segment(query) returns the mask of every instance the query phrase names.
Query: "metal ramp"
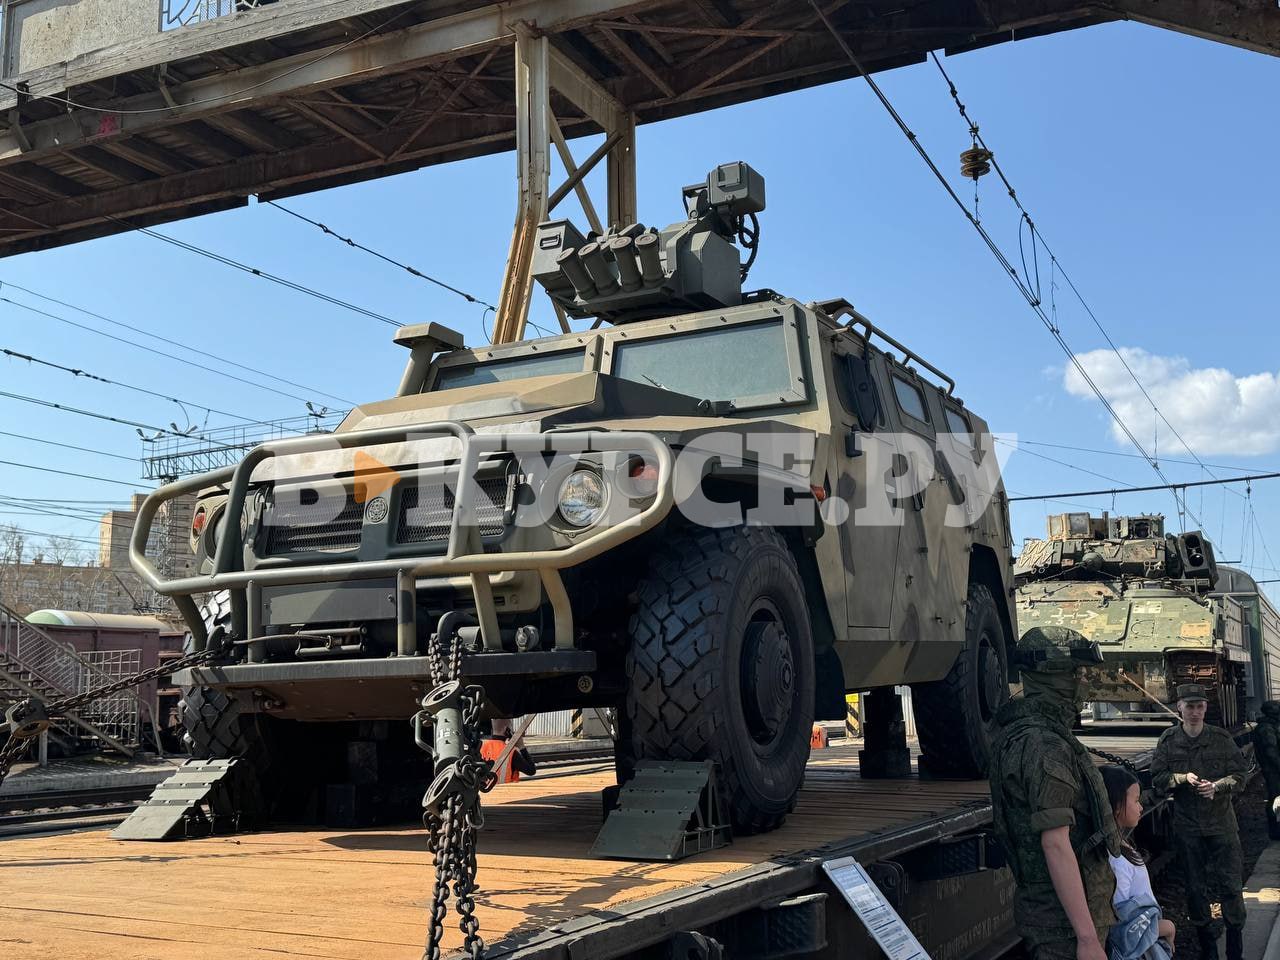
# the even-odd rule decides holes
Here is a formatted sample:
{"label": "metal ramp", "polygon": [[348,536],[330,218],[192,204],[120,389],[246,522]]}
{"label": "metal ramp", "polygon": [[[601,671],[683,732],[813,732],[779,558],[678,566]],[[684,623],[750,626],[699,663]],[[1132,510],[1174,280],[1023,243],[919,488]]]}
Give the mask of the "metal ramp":
{"label": "metal ramp", "polygon": [[235,833],[239,828],[243,778],[239,775],[240,759],[224,760],[189,760],[168,779],[158,784],[149,799],[138,808],[110,834],[115,840],[173,840],[207,836],[216,833]]}
{"label": "metal ramp", "polygon": [[617,807],[610,812],[590,851],[591,857],[671,861],[728,845],[732,840],[728,817],[720,804],[714,763],[710,760],[698,762],[670,761],[642,761],[637,763],[634,777],[621,787],[617,795]]}

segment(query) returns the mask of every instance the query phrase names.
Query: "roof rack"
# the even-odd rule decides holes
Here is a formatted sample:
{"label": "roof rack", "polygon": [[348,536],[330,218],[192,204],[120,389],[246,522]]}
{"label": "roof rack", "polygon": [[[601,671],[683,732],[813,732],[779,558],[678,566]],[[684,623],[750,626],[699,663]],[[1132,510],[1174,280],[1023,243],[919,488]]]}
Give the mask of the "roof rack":
{"label": "roof rack", "polygon": [[840,298],[826,301],[818,301],[815,305],[834,320],[846,315],[850,318],[844,329],[851,330],[856,327],[863,327],[863,337],[869,343],[872,337],[876,336],[903,354],[905,361],[912,361],[926,369],[946,385],[946,395],[954,396],[955,384],[953,379],[875,325],[851,305],[847,299]]}

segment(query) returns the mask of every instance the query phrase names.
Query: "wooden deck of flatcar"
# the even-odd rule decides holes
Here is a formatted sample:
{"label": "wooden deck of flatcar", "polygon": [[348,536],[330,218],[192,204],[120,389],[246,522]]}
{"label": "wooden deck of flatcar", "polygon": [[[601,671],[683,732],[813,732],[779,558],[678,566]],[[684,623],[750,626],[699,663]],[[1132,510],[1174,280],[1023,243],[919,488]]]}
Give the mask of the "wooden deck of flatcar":
{"label": "wooden deck of flatcar", "polygon": [[[112,840],[104,829],[0,841],[0,957],[15,960],[220,960],[261,960],[284,957],[414,960],[421,955],[432,870],[423,830],[409,826],[345,831],[300,829],[169,843],[130,843]],[[612,764],[556,772],[498,788],[486,798],[487,823],[481,837],[477,914],[492,957],[537,956],[562,937],[590,934],[601,938],[592,956],[609,956],[605,941],[631,942],[643,934],[628,921],[665,912],[670,922],[716,910],[715,899],[741,901],[748,888],[786,894],[805,887],[821,857],[863,850],[868,855],[984,824],[990,817],[986,782],[861,781],[854,749],[835,747],[815,753],[799,805],[782,829],[674,864],[593,860],[586,855],[600,824],[599,792],[612,779]],[[458,947],[461,935],[451,928],[445,947]]]}

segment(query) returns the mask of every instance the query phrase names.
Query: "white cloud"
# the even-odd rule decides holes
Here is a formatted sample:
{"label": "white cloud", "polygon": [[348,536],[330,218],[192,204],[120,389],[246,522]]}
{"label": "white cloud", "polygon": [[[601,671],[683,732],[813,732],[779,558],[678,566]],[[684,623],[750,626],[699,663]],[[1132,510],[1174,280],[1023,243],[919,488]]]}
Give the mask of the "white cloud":
{"label": "white cloud", "polygon": [[[1139,348],[1121,347],[1119,352],[1165,416],[1197,454],[1262,455],[1280,450],[1280,373],[1264,372],[1240,376],[1218,367],[1194,368],[1186,357],[1155,355]],[[1108,350],[1095,350],[1075,356],[1132,431],[1149,450],[1158,425],[1160,452],[1173,456],[1186,456],[1186,452],[1167,426],[1161,422],[1115,352]],[[1073,364],[1066,364],[1062,385],[1071,396],[1093,399],[1093,392]],[[1119,427],[1112,422],[1112,435],[1118,442],[1129,443]]]}

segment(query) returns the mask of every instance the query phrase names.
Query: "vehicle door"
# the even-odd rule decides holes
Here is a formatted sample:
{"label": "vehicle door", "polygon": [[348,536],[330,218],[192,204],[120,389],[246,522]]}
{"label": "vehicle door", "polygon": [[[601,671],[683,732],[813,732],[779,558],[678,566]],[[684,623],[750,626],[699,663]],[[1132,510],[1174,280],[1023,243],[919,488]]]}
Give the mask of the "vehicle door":
{"label": "vehicle door", "polygon": [[834,419],[839,431],[832,444],[835,468],[832,480],[832,494],[848,505],[848,516],[839,527],[840,548],[846,576],[847,625],[860,630],[863,639],[887,639],[893,600],[893,574],[897,561],[900,527],[878,522],[870,498],[887,496],[884,477],[871,476],[877,465],[891,464],[896,450],[882,392],[874,372],[879,353],[848,336],[837,341],[832,360],[839,404]]}
{"label": "vehicle door", "polygon": [[[968,551],[957,547],[959,538],[946,527],[947,508],[955,502],[954,480],[937,451],[937,432],[943,420],[938,390],[909,367],[894,363],[885,365],[883,373],[902,428],[898,436],[899,456],[902,466],[897,475],[905,478],[898,501],[902,513],[898,552],[899,560],[894,592],[891,634],[894,641],[914,647],[918,643],[963,638],[964,622],[963,592],[958,599],[955,584],[967,577]],[[927,664],[947,660],[922,650],[911,660],[930,674]],[[931,677],[906,676],[904,682]]]}

